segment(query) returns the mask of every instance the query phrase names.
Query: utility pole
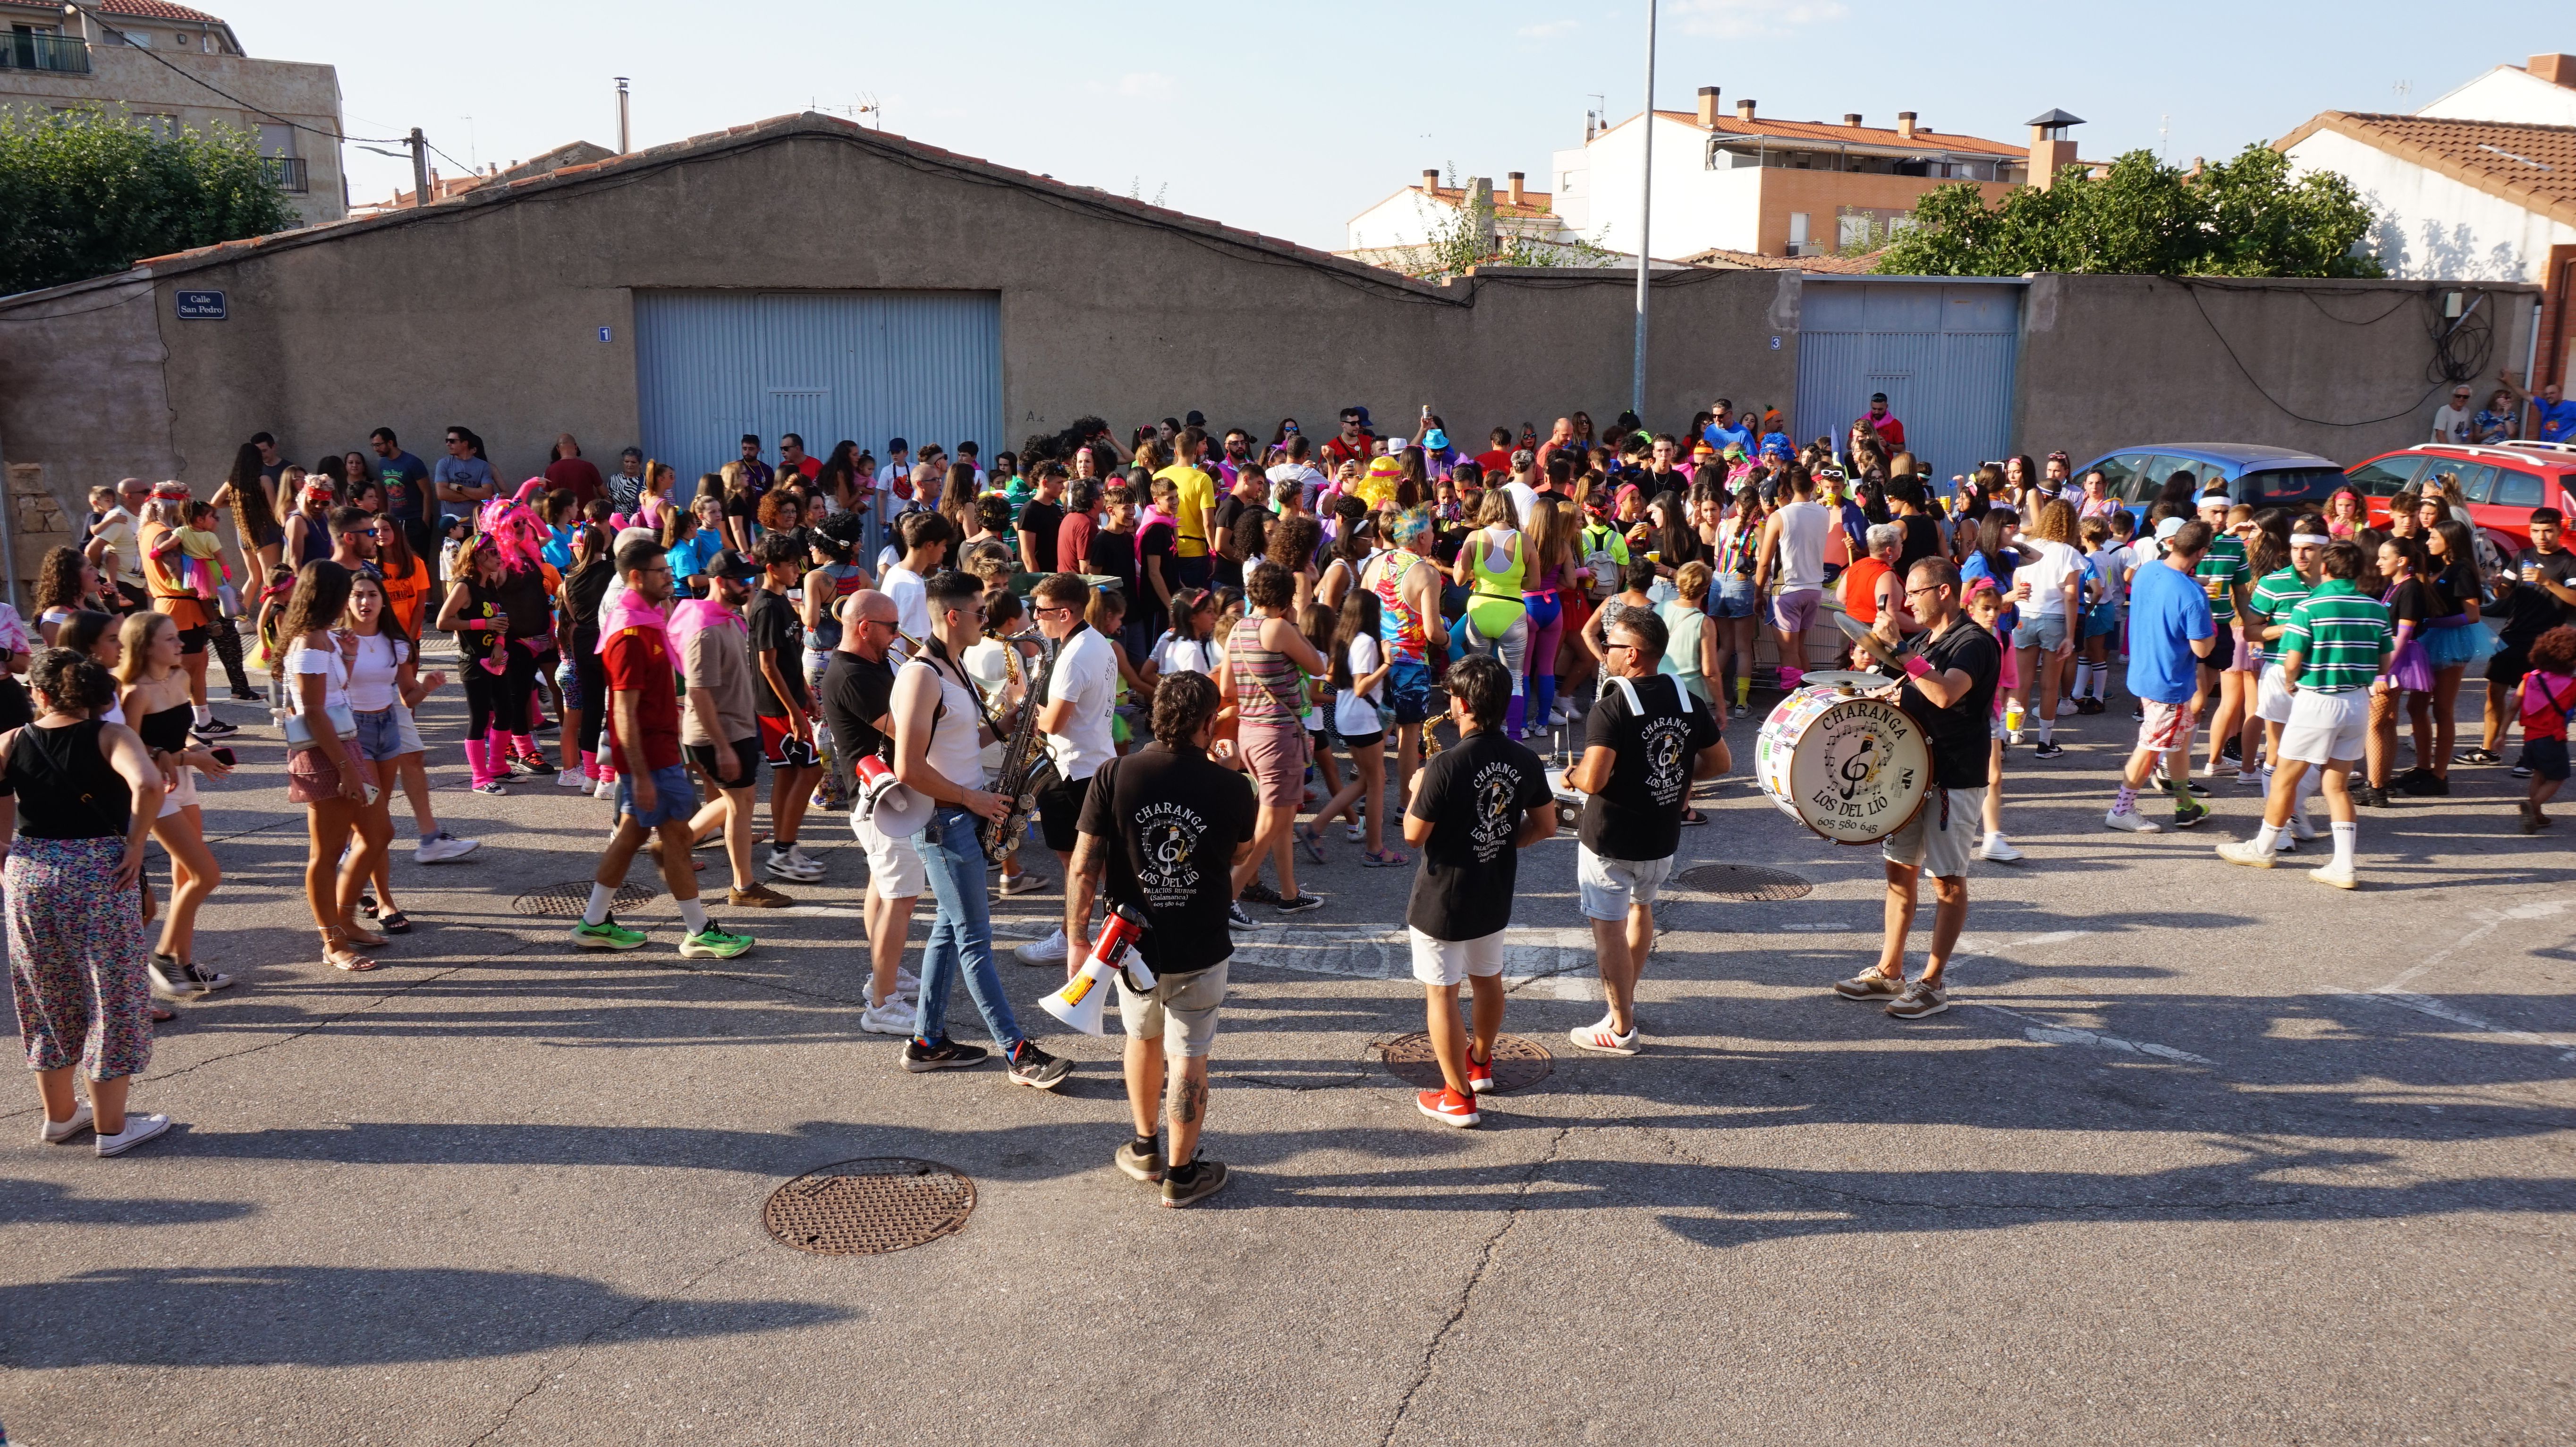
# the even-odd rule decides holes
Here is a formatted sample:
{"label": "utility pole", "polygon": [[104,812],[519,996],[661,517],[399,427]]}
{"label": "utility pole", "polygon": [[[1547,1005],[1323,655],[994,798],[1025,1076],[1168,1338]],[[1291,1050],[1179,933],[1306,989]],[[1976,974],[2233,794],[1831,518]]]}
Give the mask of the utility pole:
{"label": "utility pole", "polygon": [[428,148],[423,129],[416,127],[411,129],[408,140],[415,184],[415,206],[425,206],[429,199],[429,181]]}
{"label": "utility pole", "polygon": [[621,155],[631,152],[629,119],[630,113],[629,104],[630,100],[629,81],[627,77],[616,77],[618,150]]}
{"label": "utility pole", "polygon": [[1649,269],[1648,240],[1651,209],[1651,167],[1656,38],[1656,0],[1648,0],[1648,18],[1644,104],[1641,114],[1642,136],[1641,191],[1637,239],[1637,266],[1631,410],[1643,421],[1645,408],[1649,301]]}

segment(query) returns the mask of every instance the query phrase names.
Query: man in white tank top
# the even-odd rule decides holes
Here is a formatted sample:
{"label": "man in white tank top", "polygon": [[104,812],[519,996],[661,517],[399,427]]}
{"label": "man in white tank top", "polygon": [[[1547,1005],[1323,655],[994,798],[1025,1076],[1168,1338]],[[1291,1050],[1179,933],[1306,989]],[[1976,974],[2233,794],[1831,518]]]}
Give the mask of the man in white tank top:
{"label": "man in white tank top", "polygon": [[914,1035],[903,1048],[903,1069],[915,1073],[980,1065],[988,1052],[947,1038],[947,998],[960,973],[994,1041],[1005,1051],[1010,1081],[1052,1091],[1070,1074],[1072,1062],[1051,1056],[1021,1032],[994,966],[984,856],[977,837],[977,819],[999,819],[1009,808],[1004,797],[964,782],[982,780],[981,748],[1010,727],[1007,720],[987,719],[979,693],[961,666],[962,655],[980,638],[985,612],[980,580],[950,569],[927,578],[923,589],[931,626],[922,655],[907,662],[897,674],[891,701],[897,780],[931,802],[934,812],[916,842],[938,909],[922,956]]}
{"label": "man in white tank top", "polygon": [[1757,562],[1756,591],[1767,592],[1775,575],[1779,586],[1771,604],[1772,620],[1780,645],[1779,681],[1784,691],[1799,687],[1805,659],[1804,636],[1820,610],[1824,585],[1823,554],[1834,515],[1813,499],[1814,481],[1803,467],[1792,467],[1788,473],[1792,500],[1766,521]]}

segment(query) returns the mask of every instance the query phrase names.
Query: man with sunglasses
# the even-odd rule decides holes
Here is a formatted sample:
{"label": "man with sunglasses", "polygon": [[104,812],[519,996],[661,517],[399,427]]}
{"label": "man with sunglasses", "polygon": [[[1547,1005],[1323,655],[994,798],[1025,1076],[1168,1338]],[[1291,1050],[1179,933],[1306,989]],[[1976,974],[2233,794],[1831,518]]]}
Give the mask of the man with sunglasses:
{"label": "man with sunglasses", "polygon": [[[895,672],[890,652],[899,620],[893,599],[875,590],[860,590],[842,603],[843,634],[826,668],[817,693],[834,744],[833,761],[844,797],[857,797],[856,763],[864,757],[889,757]],[[906,984],[900,966],[912,911],[927,884],[924,864],[911,836],[889,835],[864,811],[852,809],[852,830],[865,852],[869,870],[863,910],[871,960],[871,976],[860,1028],[871,1033],[909,1036],[916,1010],[900,995]]]}
{"label": "man with sunglasses", "polygon": [[2465,445],[2472,441],[2472,389],[2465,384],[2454,388],[2446,405],[2437,409],[2433,419],[2430,441],[2435,444]]}
{"label": "man with sunglasses", "polygon": [[980,640],[986,611],[978,578],[948,569],[925,581],[925,601],[933,625],[922,652],[898,670],[891,706],[894,729],[894,770],[900,783],[929,799],[935,811],[917,841],[937,911],[922,957],[920,993],[912,1038],[903,1049],[902,1068],[911,1073],[974,1067],[988,1056],[984,1049],[948,1039],[946,1013],[949,994],[961,973],[989,1033],[1005,1053],[1010,1082],[1050,1091],[1059,1087],[1071,1072],[1071,1062],[1049,1055],[1021,1032],[994,968],[987,890],[987,861],[978,841],[977,819],[1001,819],[1010,801],[964,781],[982,779],[981,749],[1007,732],[1009,724],[987,716],[981,692],[962,664],[964,653]]}
{"label": "man with sunglasses", "polygon": [[[1917,562],[1906,577],[1905,603],[1923,628],[1917,652],[1903,663],[1904,681],[1873,696],[1890,698],[1924,730],[1935,770],[1931,789],[1911,820],[1882,843],[1887,888],[1881,957],[1874,966],[1832,986],[1838,995],[1854,1000],[1889,999],[1885,1012],[1901,1021],[1926,1018],[1948,1009],[1944,971],[1968,915],[1967,875],[1971,848],[1981,835],[1994,695],[2001,673],[2002,649],[1993,635],[1965,615],[1957,566],[1942,557]],[[1937,902],[1933,935],[1924,973],[1909,983],[1902,964],[1924,873],[1933,875]],[[1898,617],[1889,609],[1873,624],[1873,636],[1891,653],[1902,645]]]}
{"label": "man with sunglasses", "polygon": [[1375,440],[1368,429],[1365,409],[1353,406],[1344,408],[1339,415],[1339,432],[1323,444],[1326,473],[1336,473],[1344,462],[1356,462],[1364,467],[1373,456]]}
{"label": "man with sunglasses", "polygon": [[[1040,580],[1029,595],[1036,626],[1060,646],[1039,698],[1039,727],[1054,767],[1054,778],[1038,793],[1039,822],[1048,847],[1069,872],[1087,793],[1100,767],[1116,756],[1112,713],[1120,678],[1114,643],[1085,623],[1091,588],[1074,572],[1058,572]],[[1089,958],[1088,911],[1074,912],[1075,893],[1067,890],[1067,920],[1048,938],[1017,949],[1018,960],[1032,966],[1060,965]],[[1097,488],[1087,479],[1080,487]]]}

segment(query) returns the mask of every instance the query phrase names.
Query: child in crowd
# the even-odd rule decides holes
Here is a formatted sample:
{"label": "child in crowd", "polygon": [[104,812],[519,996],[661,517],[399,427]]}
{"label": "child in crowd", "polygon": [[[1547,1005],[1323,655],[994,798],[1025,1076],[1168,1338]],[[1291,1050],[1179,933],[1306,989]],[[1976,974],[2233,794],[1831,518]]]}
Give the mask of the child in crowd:
{"label": "child in crowd", "polygon": [[2576,715],[2576,628],[2562,625],[2544,633],[2528,647],[2532,671],[2523,679],[2521,712],[2525,758],[2532,772],[2528,795],[2522,806],[2522,832],[2532,833],[2555,822],[2541,811],[2569,776],[2568,734],[2571,715]]}
{"label": "child in crowd", "polygon": [[[1330,715],[1332,700],[1328,663],[1324,671],[1303,673],[1304,696],[1308,704],[1300,718],[1309,735],[1313,760],[1309,770],[1307,796],[1310,809],[1317,798],[1328,798],[1338,794],[1342,786],[1336,762],[1331,752]],[[1329,660],[1334,650],[1336,611],[1319,602],[1311,602],[1298,614],[1299,630],[1321,659]],[[1320,815],[1314,822],[1319,829],[1325,821]]]}
{"label": "child in crowd", "polygon": [[1345,837],[1365,843],[1361,863],[1376,868],[1410,864],[1409,856],[1384,846],[1386,714],[1381,710],[1382,685],[1389,669],[1381,642],[1379,598],[1369,589],[1353,589],[1344,597],[1328,651],[1333,699],[1330,727],[1350,756],[1353,775],[1319,811],[1313,823],[1296,826],[1296,838],[1310,860],[1322,864],[1321,828],[1328,820],[1359,810]]}
{"label": "child in crowd", "polygon": [[2085,588],[2086,605],[2081,616],[2077,665],[2073,672],[2073,700],[2078,714],[2095,714],[2104,711],[2110,670],[2109,656],[2112,638],[2119,628],[2119,614],[2131,561],[2127,547],[2114,536],[2111,517],[2125,518],[2125,511],[2106,516],[2083,518],[2078,528],[2089,576]]}
{"label": "child in crowd", "polygon": [[2006,604],[1994,578],[1985,575],[1968,581],[1964,607],[1970,620],[1996,636],[2003,656],[1994,699],[1994,716],[1990,723],[1989,783],[1985,791],[1982,822],[1985,835],[1975,857],[1998,863],[2017,862],[2024,856],[2010,845],[2002,829],[2001,784],[2006,736],[2004,713],[2006,697],[2020,682],[2015,648],[2010,647]]}

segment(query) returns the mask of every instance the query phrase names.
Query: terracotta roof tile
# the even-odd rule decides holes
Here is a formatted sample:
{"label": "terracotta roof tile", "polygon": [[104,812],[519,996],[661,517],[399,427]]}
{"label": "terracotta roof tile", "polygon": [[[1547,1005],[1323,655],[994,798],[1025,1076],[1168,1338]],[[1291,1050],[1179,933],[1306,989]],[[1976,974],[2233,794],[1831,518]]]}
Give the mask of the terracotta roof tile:
{"label": "terracotta roof tile", "polygon": [[92,0],[90,7],[105,15],[152,20],[176,21],[212,25],[223,25],[227,23],[216,16],[165,0]]}
{"label": "terracotta roof tile", "polygon": [[[1498,187],[1494,193],[1496,214],[1500,216],[1542,217],[1552,215],[1552,193],[1524,189],[1525,204],[1515,206],[1509,200],[1508,189]],[[1435,187],[1429,192],[1430,198],[1452,205],[1463,205],[1469,193],[1465,187]],[[1417,185],[1406,188],[1420,193],[1424,188]]]}
{"label": "terracotta roof tile", "polygon": [[1874,271],[1880,253],[1874,252],[1859,256],[1824,255],[1803,257],[1780,257],[1722,249],[1713,249],[1682,258],[1682,264],[1723,269],[1790,270],[1830,274],[1862,274]]}
{"label": "terracotta roof tile", "polygon": [[[1732,113],[1719,116],[1714,126],[1705,128],[1720,136],[1729,135],[1837,142],[1895,149],[1909,149],[2006,156],[2027,156],[2028,145],[2001,142],[1954,132],[1943,132],[1918,127],[1914,137],[1903,137],[1895,129],[1785,120],[1758,116],[1751,122],[1739,121]],[[1660,116],[1697,127],[1700,123],[1696,112],[1663,110]]]}
{"label": "terracotta roof tile", "polygon": [[2284,151],[2319,131],[2333,131],[2445,175],[2454,180],[2571,225],[2576,225],[2576,127],[2447,119],[2433,116],[2327,112],[2317,116],[2274,145]]}

